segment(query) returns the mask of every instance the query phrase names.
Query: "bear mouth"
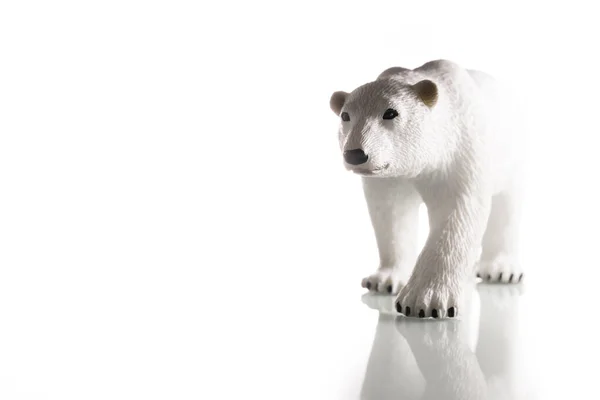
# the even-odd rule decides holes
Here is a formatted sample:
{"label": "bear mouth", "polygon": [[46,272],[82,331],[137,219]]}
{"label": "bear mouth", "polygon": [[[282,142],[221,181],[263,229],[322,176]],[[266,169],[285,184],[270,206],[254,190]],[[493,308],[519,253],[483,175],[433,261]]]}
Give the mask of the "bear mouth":
{"label": "bear mouth", "polygon": [[372,176],[380,174],[386,170],[389,166],[389,162],[383,166],[372,169],[366,169],[356,168],[352,169],[352,172],[359,175],[366,176]]}

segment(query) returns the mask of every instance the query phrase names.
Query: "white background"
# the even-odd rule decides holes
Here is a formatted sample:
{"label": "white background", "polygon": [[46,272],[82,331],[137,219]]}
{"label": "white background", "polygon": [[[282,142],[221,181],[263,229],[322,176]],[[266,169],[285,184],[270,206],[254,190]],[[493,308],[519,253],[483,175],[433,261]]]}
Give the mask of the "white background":
{"label": "white background", "polygon": [[[259,398],[353,398],[372,336],[372,323],[362,329],[359,281],[377,265],[376,249],[358,179],[343,170],[336,137],[337,117],[328,109],[329,97],[334,90],[351,90],[392,66],[416,67],[427,61],[444,57],[511,82],[530,110],[531,151],[523,246],[528,282],[538,287],[533,311],[561,341],[539,336],[554,352],[539,354],[539,364],[561,367],[542,375],[556,386],[545,397],[581,390],[593,382],[593,373],[577,363],[598,353],[593,330],[597,313],[598,247],[598,102],[597,15],[591,2],[460,2],[377,1],[363,2],[203,1],[20,1],[0,3],[0,397],[8,399]],[[345,329],[352,333],[352,339],[338,333]]]}

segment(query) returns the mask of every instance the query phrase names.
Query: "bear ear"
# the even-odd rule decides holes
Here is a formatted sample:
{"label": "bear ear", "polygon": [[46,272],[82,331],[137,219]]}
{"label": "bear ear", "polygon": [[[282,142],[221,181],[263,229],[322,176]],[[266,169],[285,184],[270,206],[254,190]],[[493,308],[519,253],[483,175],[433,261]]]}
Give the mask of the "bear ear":
{"label": "bear ear", "polygon": [[423,102],[426,105],[431,108],[437,103],[438,97],[438,91],[437,87],[435,83],[429,80],[423,80],[411,86],[415,92]]}
{"label": "bear ear", "polygon": [[330,106],[332,110],[335,114],[339,116],[342,108],[344,106],[348,93],[341,91],[337,91],[332,94],[330,101]]}

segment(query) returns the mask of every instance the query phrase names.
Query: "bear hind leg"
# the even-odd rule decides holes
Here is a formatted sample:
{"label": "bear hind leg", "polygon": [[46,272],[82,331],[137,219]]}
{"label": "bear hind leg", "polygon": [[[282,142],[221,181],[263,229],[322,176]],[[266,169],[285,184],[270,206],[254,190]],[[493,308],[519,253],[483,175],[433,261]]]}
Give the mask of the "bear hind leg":
{"label": "bear hind leg", "polygon": [[524,277],[523,271],[518,259],[518,252],[520,212],[520,198],[516,189],[511,189],[493,196],[492,206],[487,226],[482,243],[481,256],[477,266],[477,274],[484,282],[499,283],[520,283]]}

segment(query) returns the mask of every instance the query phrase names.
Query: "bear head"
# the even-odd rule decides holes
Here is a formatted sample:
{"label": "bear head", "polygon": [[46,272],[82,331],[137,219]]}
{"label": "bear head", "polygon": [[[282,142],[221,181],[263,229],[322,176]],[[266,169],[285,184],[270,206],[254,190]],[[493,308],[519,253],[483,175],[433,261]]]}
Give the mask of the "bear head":
{"label": "bear head", "polygon": [[385,78],[371,82],[359,87],[350,93],[339,91],[332,94],[329,107],[340,117],[339,142],[346,168],[362,176],[385,177],[414,177],[432,166],[438,156],[440,144],[436,137],[436,122],[435,113],[438,100],[438,89],[435,83],[426,79],[411,85],[392,78]]}

